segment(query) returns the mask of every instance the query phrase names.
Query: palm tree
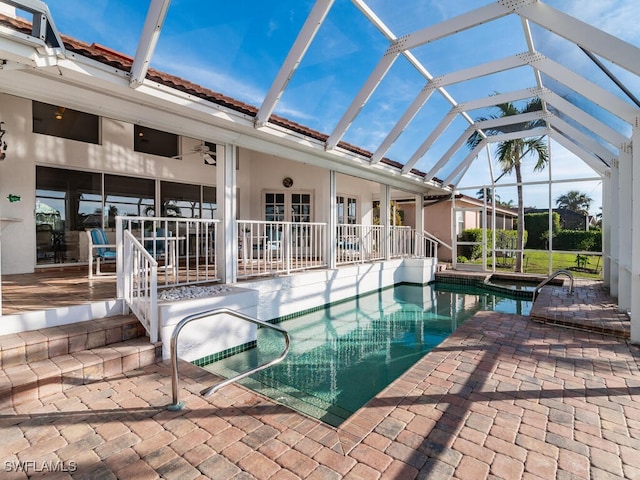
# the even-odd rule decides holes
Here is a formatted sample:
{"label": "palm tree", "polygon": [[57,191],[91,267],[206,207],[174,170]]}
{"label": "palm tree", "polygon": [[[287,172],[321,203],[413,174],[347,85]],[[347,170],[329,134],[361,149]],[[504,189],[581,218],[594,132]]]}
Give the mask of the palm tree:
{"label": "palm tree", "polygon": [[566,208],[575,212],[584,214],[587,217],[593,199],[586,194],[576,190],[572,190],[560,196],[556,200],[556,206],[560,208]]}
{"label": "palm tree", "polygon": [[[496,157],[503,173],[508,174],[515,172],[517,187],[517,200],[518,208],[516,256],[515,271],[522,272],[523,255],[524,223],[524,207],[521,169],[523,160],[528,156],[533,156],[536,161],[533,171],[542,171],[548,163],[548,148],[542,137],[522,138],[499,142],[496,149]],[[499,113],[488,118],[494,119],[542,110],[542,102],[538,97],[527,102],[521,110],[511,102],[495,105]],[[523,131],[544,125],[544,121],[539,119],[534,121],[497,127],[483,130],[486,135],[493,135],[516,131]],[[479,131],[475,131],[467,141],[467,145],[472,149],[482,141],[483,137]],[[479,122],[489,119],[481,117],[475,120]]]}
{"label": "palm tree", "polygon": [[[486,188],[487,203],[492,203],[493,199],[494,193],[492,188]],[[480,200],[484,200],[485,196],[485,188],[480,188],[476,193],[476,197]],[[500,204],[500,196],[496,194],[495,199],[497,204]]]}

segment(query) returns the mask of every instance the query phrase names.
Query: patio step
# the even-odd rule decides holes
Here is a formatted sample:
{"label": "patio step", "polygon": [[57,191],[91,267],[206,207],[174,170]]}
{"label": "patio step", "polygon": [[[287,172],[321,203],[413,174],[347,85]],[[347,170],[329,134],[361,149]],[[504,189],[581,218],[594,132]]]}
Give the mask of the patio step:
{"label": "patio step", "polygon": [[46,328],[29,332],[0,336],[0,409],[9,408],[62,392],[70,388],[96,381],[155,363],[161,359],[161,344],[151,344],[138,320],[132,316],[119,316],[62,326]]}

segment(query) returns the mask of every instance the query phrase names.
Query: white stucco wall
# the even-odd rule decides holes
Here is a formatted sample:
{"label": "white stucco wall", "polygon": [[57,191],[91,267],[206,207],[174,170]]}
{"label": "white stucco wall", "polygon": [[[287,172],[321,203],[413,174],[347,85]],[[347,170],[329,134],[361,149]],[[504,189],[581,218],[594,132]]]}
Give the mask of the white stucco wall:
{"label": "white stucco wall", "polygon": [[[174,159],[133,152],[133,125],[107,118],[101,118],[101,145],[97,145],[50,136],[32,133],[32,101],[0,93],[0,120],[4,122],[7,132],[4,138],[8,146],[6,159],[0,163],[0,216],[19,218],[19,222],[2,222],[2,274],[33,272],[36,263],[35,240],[35,177],[36,165],[74,169],[213,186],[216,185],[216,167],[205,165],[200,155],[187,155],[181,159]],[[190,152],[199,140],[182,137],[181,152]],[[6,198],[10,194],[21,196],[21,201],[12,203]]]}
{"label": "white stucco wall", "polygon": [[[101,144],[97,145],[40,134],[32,133],[32,100],[0,94],[0,120],[5,122],[7,148],[7,158],[0,163],[0,217],[21,219],[16,222],[2,221],[1,274],[32,273],[36,267],[35,230],[35,174],[37,165],[130,176],[210,186],[216,186],[216,167],[205,165],[200,154],[188,154],[179,160],[140,153],[133,150],[134,128],[132,124],[108,118],[101,118]],[[329,171],[318,167],[246,149],[238,149],[237,187],[239,192],[239,219],[264,220],[264,192],[311,193],[313,208],[312,222],[329,222]],[[338,194],[355,198],[358,202],[359,223],[369,224],[372,220],[372,201],[380,192],[380,184],[338,173],[336,180]],[[181,152],[189,153],[200,140],[181,136]],[[285,188],[282,183],[285,177],[293,178],[294,183],[291,188]],[[9,194],[20,196],[21,201],[12,203],[6,200]]]}

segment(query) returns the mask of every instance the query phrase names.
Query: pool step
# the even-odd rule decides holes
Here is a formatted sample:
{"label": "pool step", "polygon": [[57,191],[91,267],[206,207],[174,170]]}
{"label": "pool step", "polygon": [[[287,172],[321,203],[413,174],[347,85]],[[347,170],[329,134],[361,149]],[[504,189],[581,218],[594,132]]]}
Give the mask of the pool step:
{"label": "pool step", "polygon": [[141,324],[134,316],[120,316],[14,334],[0,336],[0,409],[9,408],[62,392],[75,386],[85,384],[155,363],[161,359],[161,345],[150,343]]}

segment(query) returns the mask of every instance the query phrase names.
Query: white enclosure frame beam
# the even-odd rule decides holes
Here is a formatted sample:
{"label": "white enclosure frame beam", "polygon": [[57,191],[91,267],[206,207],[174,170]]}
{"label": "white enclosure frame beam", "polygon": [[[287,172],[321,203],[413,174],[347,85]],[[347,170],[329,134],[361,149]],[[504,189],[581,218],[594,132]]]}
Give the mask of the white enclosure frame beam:
{"label": "white enclosure frame beam", "polygon": [[[479,143],[472,151],[447,177],[443,182],[444,185],[449,185],[463,169],[467,167],[474,158],[485,145],[489,143],[495,143],[513,140],[521,138],[525,138],[543,136],[549,133],[549,129],[546,127],[539,127],[527,130],[488,136]],[[505,117],[495,120],[501,120],[517,116],[513,116],[511,117]]]}
{"label": "white enclosure frame beam", "polygon": [[[538,1],[529,3],[516,7],[517,13],[531,21],[576,44],[585,48],[590,51],[635,74],[640,76],[640,49],[613,36],[543,3]],[[514,3],[507,0],[500,0],[505,3]]]}
{"label": "white enclosure frame beam", "polygon": [[307,18],[293,45],[289,51],[257,114],[255,120],[255,124],[256,128],[266,125],[289,82],[293,76],[307,50],[325,19],[335,0],[317,0]]}
{"label": "white enclosure frame beam", "polygon": [[433,83],[438,86],[446,86],[489,75],[529,65],[532,60],[533,55],[527,52],[522,53],[471,67],[441,75],[433,78]]}
{"label": "white enclosure frame beam", "polygon": [[447,36],[460,32],[505,16],[513,12],[496,2],[474,10],[407,35],[399,39],[399,44],[403,50],[408,50]]}
{"label": "white enclosure frame beam", "polygon": [[551,126],[562,134],[568,137],[575,143],[581,145],[586,148],[602,160],[607,167],[611,166],[613,160],[617,159],[617,155],[610,151],[595,140],[574,127],[562,119],[555,116],[550,119]]}
{"label": "white enclosure frame beam", "polygon": [[[439,123],[430,133],[417,150],[406,163],[402,169],[402,173],[408,173],[413,167],[424,155],[433,144],[454,120],[459,112],[457,108],[452,108]],[[474,130],[470,130],[471,133]]]}
{"label": "white enclosure frame beam", "polygon": [[637,107],[628,103],[617,96],[558,63],[542,55],[537,55],[532,64],[542,72],[558,81],[567,87],[583,96],[628,123],[633,125],[633,122],[640,111]]}
{"label": "white enclosure frame beam", "polygon": [[436,164],[432,167],[430,171],[425,175],[425,181],[433,180],[435,176],[449,160],[458,149],[464,144],[476,128],[473,126],[469,126],[458,138],[449,148]]}
{"label": "white enclosure frame beam", "polygon": [[600,159],[576,144],[563,135],[558,132],[551,130],[549,136],[555,141],[564,147],[579,158],[597,173],[601,176],[607,175],[610,170]]}
{"label": "white enclosure frame beam", "polygon": [[392,45],[382,57],[370,75],[365,84],[357,94],[329,137],[326,142],[326,149],[331,150],[335,148],[355,118],[361,110],[376,88],[398,57],[399,51]]}
{"label": "white enclosure frame beam", "polygon": [[[372,156],[370,162],[372,165],[377,163],[382,159],[384,155],[393,144],[419,111],[432,95],[435,89],[435,85],[427,84],[416,97],[386,137]],[[402,171],[405,172],[406,164]]]}
{"label": "white enclosure frame beam", "polygon": [[170,0],[152,0],[148,10],[145,22],[138,45],[131,69],[130,87],[135,88],[139,87],[144,81],[161,32],[164,21],[170,4]]}
{"label": "white enclosure frame beam", "polygon": [[632,133],[632,145],[636,146],[631,153],[631,173],[632,177],[631,184],[631,225],[632,239],[631,244],[632,248],[631,255],[631,282],[630,286],[631,296],[631,303],[630,312],[631,326],[630,339],[633,344],[640,344],[640,245],[639,245],[640,231],[640,148],[637,146],[640,145],[640,115],[634,123]]}
{"label": "white enclosure frame beam", "polygon": [[541,96],[547,103],[574,120],[616,148],[629,140],[626,137],[581,109],[560,96],[554,92],[548,90]]}

